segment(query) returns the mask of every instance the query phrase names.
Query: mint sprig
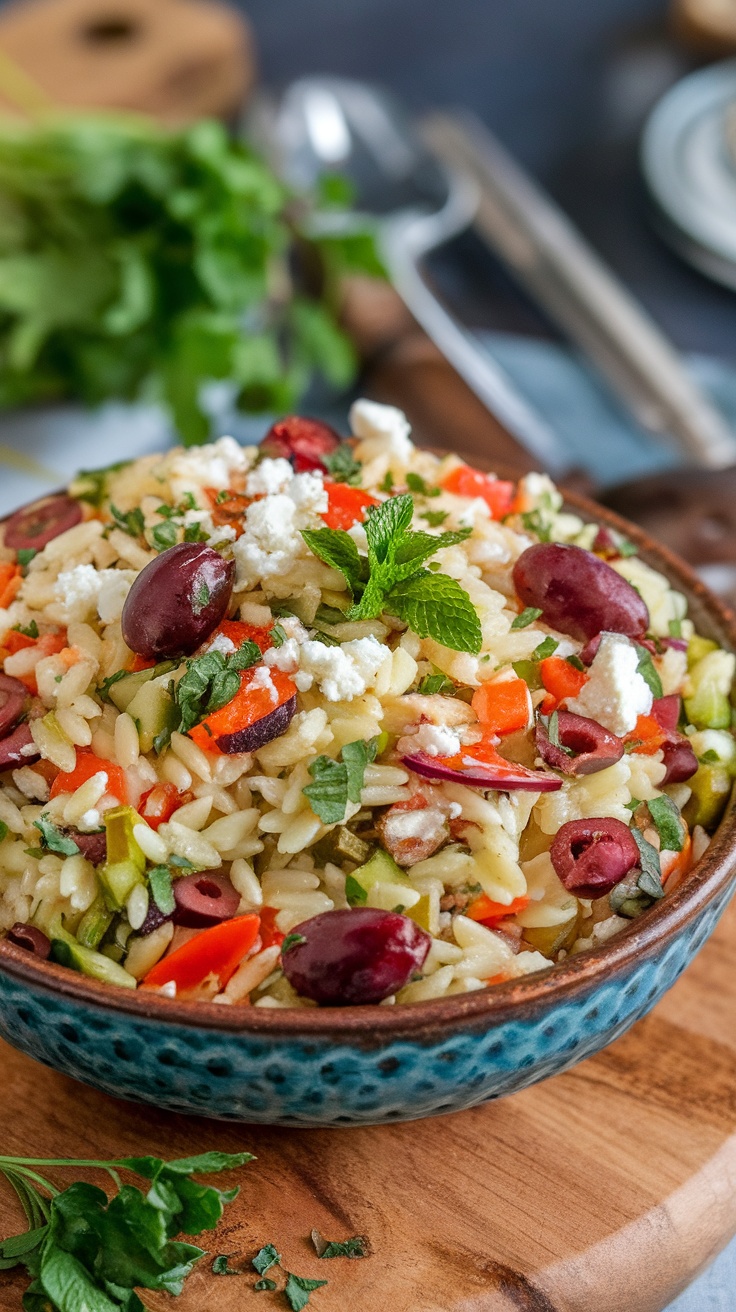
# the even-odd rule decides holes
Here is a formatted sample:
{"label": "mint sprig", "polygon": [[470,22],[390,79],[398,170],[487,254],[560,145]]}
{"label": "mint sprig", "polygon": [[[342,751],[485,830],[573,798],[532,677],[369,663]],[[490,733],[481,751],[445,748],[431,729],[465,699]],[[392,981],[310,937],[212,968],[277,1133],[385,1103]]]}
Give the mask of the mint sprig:
{"label": "mint sprig", "polygon": [[307,545],[323,561],[342,573],[355,602],[347,613],[348,620],[374,619],[384,612],[396,615],[421,637],[430,637],[450,648],[475,654],[481,649],[482,635],[478,617],[469,596],[455,579],[422,568],[423,562],[440,550],[466,540],[472,530],[467,528],[435,535],[410,530],[415,502],[409,494],[402,494],[370,509],[365,524],[368,558],[361,556],[353,539],[345,531],[328,529],[302,532]]}

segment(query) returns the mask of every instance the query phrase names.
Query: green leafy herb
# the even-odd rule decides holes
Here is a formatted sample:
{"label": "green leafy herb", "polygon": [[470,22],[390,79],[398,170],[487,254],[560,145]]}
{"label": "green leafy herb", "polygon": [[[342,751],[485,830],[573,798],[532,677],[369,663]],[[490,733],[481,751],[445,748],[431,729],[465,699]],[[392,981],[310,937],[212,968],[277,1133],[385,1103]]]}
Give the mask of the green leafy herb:
{"label": "green leafy herb", "polygon": [[210,590],[206,582],[203,580],[194,594],[192,599],[194,614],[199,615],[204,608],[209,604],[211,596]]}
{"label": "green leafy herb", "polygon": [[335,607],[321,603],[314,617],[314,624],[320,628],[326,624],[329,625],[344,623],[346,617],[345,612]]}
{"label": "green leafy herb", "polygon": [[586,667],[580,658],[576,655],[571,655],[566,658],[568,664],[580,672],[585,672]]}
{"label": "green leafy herb", "polygon": [[639,828],[631,827],[631,833],[639,849],[641,870],[637,882],[638,888],[649,897],[656,900],[664,896],[659,855],[657,851],[644,837]]}
{"label": "green leafy herb", "polygon": [[18,563],[24,570],[27,567],[37,554],[37,549],[31,548],[21,548],[16,551],[16,555]]}
{"label": "green leafy herb", "polygon": [[277,1285],[275,1281],[269,1278],[262,1278],[253,1284],[253,1289],[258,1292],[265,1291],[272,1291],[277,1289]]}
{"label": "green leafy herb", "polygon": [[12,629],[33,640],[38,639],[39,635],[39,631],[36,621],[32,620],[29,625],[25,627],[19,624]]}
{"label": "green leafy herb", "polygon": [[685,827],[678,808],[669,796],[664,794],[659,797],[649,800],[647,804],[651,816],[658,833],[662,850],[682,851],[685,837]]}
{"label": "green leafy herb", "polygon": [[148,878],[151,894],[156,905],[161,914],[167,916],[172,915],[176,906],[173,890],[171,873],[166,866],[157,866],[148,871]]}
{"label": "green leafy herb", "polygon": [[[178,131],[136,115],[39,115],[2,136],[0,155],[5,221],[0,237],[0,353],[3,359],[0,405],[6,407],[70,396],[92,405],[109,398],[134,399],[153,390],[163,398],[186,444],[208,440],[212,424],[203,406],[203,385],[214,378],[232,381],[240,410],[289,412],[316,373],[338,388],[350,382],[356,369],[355,351],[336,321],[334,290],[346,270],[378,269],[370,221],[359,231],[314,236],[313,203],[301,196],[297,202],[246,144],[217,121],[200,120]],[[104,474],[78,480],[74,493],[99,506],[105,494]],[[296,249],[317,270],[314,293],[292,269]]]}
{"label": "green leafy herb", "polygon": [[650,689],[655,699],[661,698],[663,694],[661,679],[654,665],[651,654],[647,649],[638,643],[634,643],[638,656],[637,670]]}
{"label": "green leafy herb", "polygon": [[528,626],[538,619],[543,613],[541,608],[527,607],[518,615],[514,619],[511,624],[511,630],[517,630],[522,629]]}
{"label": "green leafy herb", "polygon": [[560,644],[549,635],[532,651],[532,661],[539,662],[554,654]]}
{"label": "green leafy herb", "polygon": [[[202,528],[200,522],[195,522],[184,527],[183,540],[188,543],[200,543],[208,541],[208,534]],[[215,540],[213,535],[213,541]]]}
{"label": "green leafy herb", "polygon": [[520,517],[524,528],[528,532],[534,535],[542,542],[547,542],[551,541],[551,527],[539,508],[537,508],[529,512],[522,513]]}
{"label": "green leafy herb", "polygon": [[327,1241],[317,1229],[313,1229],[310,1234],[318,1257],[326,1259],[344,1257],[353,1259],[362,1258],[369,1256],[370,1248],[369,1242],[366,1236],[357,1235],[344,1241]]}
{"label": "green leafy herb", "polygon": [[668,629],[670,637],[678,638],[682,638],[682,621],[679,619],[673,619],[668,621]]}
{"label": "green leafy herb", "polygon": [[427,485],[423,477],[416,473],[412,472],[408,472],[406,476],[406,485],[410,492],[427,497],[433,498],[441,495],[442,488]]}
{"label": "green leafy herb", "polygon": [[220,1276],[239,1276],[243,1274],[241,1270],[229,1267],[229,1262],[230,1258],[236,1256],[233,1254],[221,1254],[214,1257],[211,1267],[213,1274]]}
{"label": "green leafy herb", "polygon": [[302,935],[297,933],[291,933],[285,937],[281,946],[282,953],[302,943],[306,942],[306,938]]}
{"label": "green leafy herb", "polygon": [[698,758],[701,763],[710,764],[719,762],[719,757],[717,752],[713,749],[708,749]]}
{"label": "green leafy herb", "polygon": [[447,520],[449,511],[428,510],[421,513],[421,518],[425,520],[430,527],[439,527]]}
{"label": "green leafy herb", "polygon": [[302,789],[312,809],[325,824],[341,823],[345,819],[348,802],[359,803],[366,768],[376,757],[378,740],[375,738],[367,741],[361,740],[345,744],[341,750],[339,761],[322,755],[308,766],[313,782]]}
{"label": "green leafy herb", "polygon": [[9,828],[6,822],[0,820],[0,843],[6,838],[9,831]]}
{"label": "green leafy herb", "polygon": [[155,525],[152,530],[151,535],[153,544],[159,552],[163,552],[176,544],[178,539],[178,529],[174,522],[167,520],[162,523]]}
{"label": "green leafy herb", "polygon": [[392,491],[394,486],[394,479],[392,471],[389,469],[386,473],[382,482],[379,486],[379,490],[389,494]]}
{"label": "green leafy herb", "polygon": [[436,671],[431,674],[424,677],[421,681],[418,687],[418,692],[423,695],[445,694],[446,693],[453,694],[456,690],[456,686],[453,680],[440,671]]}
{"label": "green leafy herb", "polygon": [[44,849],[64,856],[70,856],[78,854],[80,850],[76,842],[61,832],[46,813],[43,813],[38,820],[33,822],[34,826],[39,830],[42,836],[42,844]]}
{"label": "green leafy herb", "polygon": [[279,623],[273,626],[270,632],[271,639],[274,647],[279,648],[283,645],[286,640],[286,634],[283,628]]}
{"label": "green leafy herb", "polygon": [[103,701],[110,702],[109,689],[121,679],[125,677],[129,673],[124,669],[120,669],[102,681],[102,682],[97,688],[97,693]]}
{"label": "green leafy herb", "polygon": [[281,1264],[281,1255],[273,1244],[268,1244],[263,1246],[252,1260],[252,1265],[259,1275],[264,1275],[272,1266]]}
{"label": "green leafy herb", "polygon": [[423,562],[442,548],[464,541],[471,532],[470,528],[434,535],[410,531],[414,502],[409,494],[402,494],[370,509],[365,524],[369,558],[361,557],[352,538],[345,531],[328,529],[302,532],[307,545],[318,557],[342,573],[356,602],[347,613],[348,620],[373,619],[385,611],[395,614],[421,637],[430,637],[453,649],[478,653],[482,638],[478,616],[467,594],[455,580],[445,575],[433,576],[421,567]]}
{"label": "green leafy herb", "polygon": [[349,873],[346,877],[345,892],[346,898],[350,906],[361,906],[367,903],[368,890],[357,880]]}
{"label": "green leafy herb", "polygon": [[144,531],[144,518],[141,509],[137,507],[125,513],[122,512],[112,503],[110,509],[115,526],[131,537],[140,537]]}
{"label": "green leafy herb", "polygon": [[203,656],[189,660],[185,673],[174,687],[174,699],[180,715],[179,731],[185,733],[196,724],[232,700],[240,689],[239,672],[257,664],[262,658],[261,650],[255,642],[245,641],[236,652],[225,655],[218,651],[208,651]]}
{"label": "green leafy herb", "polygon": [[85,502],[99,509],[105,501],[109,476],[128,466],[132,462],[128,460],[122,460],[94,470],[80,470],[75,477],[70,486],[70,493],[77,499]]}
{"label": "green leafy herb", "polygon": [[636,545],[624,537],[616,536],[616,549],[618,553],[622,558],[626,558],[634,556],[638,554],[638,549]]}
{"label": "green leafy herb", "polygon": [[630,810],[633,814],[638,808],[641,804],[641,799],[631,798],[629,802],[625,804],[626,809]]}
{"label": "green leafy herb", "polygon": [[[0,1157],[0,1170],[15,1190],[26,1213],[27,1231],[0,1242],[0,1269],[25,1266],[33,1280],[23,1299],[24,1308],[38,1312],[146,1312],[134,1290],[140,1287],[177,1296],[195,1265],[206,1255],[203,1249],[175,1238],[179,1233],[195,1236],[218,1225],[225,1206],[237,1196],[238,1188],[224,1191],[198,1183],[191,1176],[238,1168],[253,1158],[250,1154],[209,1153],[168,1163],[154,1157],[126,1158],[110,1161]],[[98,1187],[79,1181],[60,1191],[37,1170],[50,1167],[106,1171],[118,1188],[111,1201]],[[130,1172],[149,1181],[148,1191],[120,1181],[119,1171]]]}
{"label": "green leafy herb", "polygon": [[300,1277],[288,1271],[284,1293],[293,1312],[300,1312],[306,1307],[310,1300],[310,1295],[314,1290],[327,1284],[327,1280],[316,1280]]}
{"label": "green leafy herb", "polygon": [[362,471],[362,464],[355,460],[352,448],[349,443],[342,443],[334,451],[322,457],[333,481],[340,483],[344,483],[355,486],[360,484]]}

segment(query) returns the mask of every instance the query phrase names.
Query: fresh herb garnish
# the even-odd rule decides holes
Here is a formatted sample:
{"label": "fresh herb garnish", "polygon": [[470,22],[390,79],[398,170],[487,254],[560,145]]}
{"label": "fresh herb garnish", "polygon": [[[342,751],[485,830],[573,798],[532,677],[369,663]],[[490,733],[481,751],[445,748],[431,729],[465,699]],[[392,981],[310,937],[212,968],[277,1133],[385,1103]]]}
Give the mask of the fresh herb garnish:
{"label": "fresh herb garnish", "polygon": [[567,663],[580,672],[585,672],[586,667],[580,657],[573,654],[566,658]]}
{"label": "fresh herb garnish", "polygon": [[[189,543],[202,543],[208,541],[208,534],[203,530],[199,521],[184,526],[183,541]],[[216,539],[216,533],[213,537],[214,542]]]}
{"label": "fresh herb garnish", "polygon": [[354,459],[352,447],[347,443],[342,443],[332,452],[327,454],[322,457],[333,482],[344,483],[354,486],[360,484],[362,471],[362,464]]}
{"label": "fresh herb garnish", "polygon": [[366,1236],[356,1235],[344,1241],[327,1241],[316,1228],[311,1230],[311,1238],[318,1257],[326,1259],[344,1257],[353,1259],[367,1257],[370,1252],[370,1245]]}
{"label": "fresh herb garnish", "polygon": [[625,804],[625,808],[631,811],[632,815],[638,808],[641,804],[641,800],[636,798],[631,798],[629,802]]}
{"label": "fresh herb garnish", "polygon": [[369,558],[361,557],[352,538],[345,531],[329,529],[303,531],[303,537],[312,551],[326,563],[342,572],[356,602],[347,613],[348,620],[373,619],[385,611],[396,615],[421,637],[430,637],[450,648],[476,654],[480,649],[482,638],[479,619],[468,595],[454,579],[442,574],[434,576],[421,567],[423,562],[442,548],[464,541],[472,531],[468,528],[433,536],[425,532],[410,532],[414,501],[407,493],[370,508],[365,524]]}
{"label": "fresh herb garnish", "polygon": [[415,494],[433,498],[441,495],[442,489],[436,486],[429,486],[421,475],[413,472],[408,472],[406,476],[406,485],[409,491]]}
{"label": "fresh herb garnish", "polygon": [[348,802],[359,803],[366,767],[376,758],[378,738],[366,741],[360,740],[346,744],[342,747],[339,761],[321,754],[308,768],[313,782],[302,789],[313,811],[326,824],[341,823],[345,818]]}
{"label": "fresh herb garnish", "polygon": [[560,644],[549,635],[533,650],[531,659],[536,662],[540,662],[545,659],[554,654]]}
{"label": "fresh herb garnish", "polygon": [[345,891],[345,896],[350,906],[360,906],[365,905],[367,901],[368,891],[353,875],[349,874],[346,876]]}
{"label": "fresh herb garnish", "polygon": [[38,553],[36,548],[21,548],[16,551],[17,563],[24,569],[26,568]]}
{"label": "fresh herb garnish", "polygon": [[[237,1188],[225,1192],[196,1182],[191,1176],[235,1169],[253,1159],[251,1154],[208,1153],[167,1163],[155,1157],[124,1158],[112,1161],[54,1160],[0,1156],[0,1171],[14,1188],[24,1208],[29,1229],[0,1243],[0,1269],[24,1266],[33,1280],[22,1300],[25,1308],[38,1312],[146,1312],[135,1291],[137,1286],[178,1296],[189,1273],[206,1254],[202,1248],[174,1239],[178,1233],[195,1236],[218,1225],[225,1206],[237,1196]],[[62,1191],[38,1173],[38,1168],[57,1167],[107,1171],[119,1190],[111,1200],[98,1187],[78,1181]],[[135,1185],[121,1184],[119,1171],[128,1171],[151,1182],[146,1193]]]}
{"label": "fresh herb garnish", "polygon": [[262,654],[258,644],[247,640],[236,651],[226,655],[218,651],[210,651],[187,662],[186,672],[174,687],[174,699],[180,714],[179,732],[185,733],[204,718],[230,702],[240,689],[240,671],[250,668],[261,660]]}
{"label": "fresh herb garnish", "polygon": [[151,532],[152,542],[159,552],[163,552],[176,544],[178,537],[178,530],[176,524],[170,520],[165,520],[164,522],[154,526]]}
{"label": "fresh herb garnish", "polygon": [[379,490],[387,493],[391,492],[394,486],[394,480],[392,471],[389,469],[386,473],[383,480],[379,486]]}
{"label": "fresh herb garnish", "polygon": [[145,525],[142,511],[139,506],[127,512],[122,512],[111,502],[110,509],[114,521],[114,525],[128,535],[135,538],[143,535]]}
{"label": "fresh herb garnish", "polygon": [[106,702],[110,702],[109,690],[113,685],[126,676],[129,672],[124,669],[120,669],[102,681],[96,690],[99,697]]}
{"label": "fresh herb garnish", "polygon": [[160,913],[165,916],[172,915],[176,907],[170,870],[165,866],[157,866],[148,871],[148,878],[151,895]]}
{"label": "fresh herb garnish", "polygon": [[649,800],[647,804],[651,816],[658,833],[662,850],[682,851],[685,837],[685,827],[678,808],[669,796],[664,794],[659,797]]}
{"label": "fresh herb garnish", "polygon": [[574,755],[573,750],[562,743],[559,736],[559,715],[557,710],[554,710],[545,722],[543,717],[539,718],[545,725],[550,743],[569,756]]}
{"label": "fresh herb garnish", "polygon": [[659,855],[656,849],[644,837],[638,828],[632,827],[630,831],[639,849],[641,870],[637,882],[639,889],[648,896],[656,900],[664,896]]}
{"label": "fresh herb garnish", "polygon": [[719,762],[719,757],[717,753],[714,749],[707,749],[698,759],[700,763],[711,764]]}
{"label": "fresh herb garnish", "polygon": [[317,1280],[300,1277],[290,1272],[286,1272],[287,1278],[284,1294],[293,1312],[301,1312],[306,1307],[310,1300],[310,1295],[314,1290],[327,1284],[327,1280]]}
{"label": "fresh herb garnish", "polygon": [[118,472],[133,462],[129,460],[122,460],[103,467],[92,470],[80,470],[75,477],[70,486],[70,492],[72,496],[98,509],[102,506],[107,494],[107,486],[109,475]]}
{"label": "fresh herb garnish", "polygon": [[33,822],[34,826],[39,830],[42,836],[42,845],[44,849],[64,856],[70,856],[78,854],[80,850],[77,844],[70,838],[62,833],[49,817],[47,813],[43,813],[38,820]]}
{"label": "fresh herb garnish", "polygon": [[456,686],[452,679],[440,671],[434,671],[433,673],[424,677],[421,681],[418,687],[418,692],[423,695],[445,694],[446,693],[453,694],[456,690]]}
{"label": "fresh herb garnish", "polygon": [[511,624],[511,630],[516,630],[523,629],[531,624],[539,618],[543,613],[541,608],[527,607],[518,615],[514,619]]}
{"label": "fresh herb garnish", "polygon": [[13,627],[13,631],[18,632],[24,636],[34,640],[38,639],[39,635],[39,631],[36,621],[32,620],[28,626],[23,626],[19,624]]}
{"label": "fresh herb garnish", "polygon": [[656,699],[663,697],[663,690],[660,677],[654,665],[651,654],[642,644],[634,643],[638,658],[637,671],[642,677]]}
{"label": "fresh herb garnish", "polygon": [[229,1259],[236,1254],[218,1254],[213,1260],[211,1268],[213,1274],[220,1276],[239,1276],[244,1274],[241,1270],[229,1267]]}
{"label": "fresh herb garnish", "polygon": [[421,518],[425,520],[430,527],[438,527],[442,525],[448,517],[449,512],[436,510],[426,510],[421,513]]}
{"label": "fresh herb garnish", "polygon": [[202,580],[192,598],[193,608],[195,615],[199,615],[204,608],[209,604],[211,597],[210,590],[206,582]]}
{"label": "fresh herb garnish", "polygon": [[285,937],[282,943],[281,948],[282,953],[302,943],[306,942],[306,938],[302,935],[297,933],[291,933]]}
{"label": "fresh herb garnish", "polygon": [[615,544],[617,552],[622,558],[626,558],[634,556],[638,554],[638,550],[637,546],[625,537],[616,535]]}
{"label": "fresh herb garnish", "polygon": [[9,831],[9,827],[6,822],[0,820],[0,843],[6,838]]}
{"label": "fresh herb garnish", "polygon": [[668,621],[668,629],[670,637],[681,638],[682,636],[682,621],[679,619],[673,619]]}
{"label": "fresh herb garnish", "polygon": [[267,1291],[273,1291],[277,1289],[277,1282],[267,1277],[257,1280],[253,1286],[254,1291],[258,1292]]}
{"label": "fresh herb garnish", "polygon": [[275,648],[280,648],[286,640],[286,634],[283,628],[280,624],[276,624],[270,631],[271,640]]}
{"label": "fresh herb garnish", "polygon": [[281,1264],[281,1255],[273,1244],[268,1244],[263,1246],[252,1260],[252,1265],[260,1276],[266,1273],[272,1266]]}
{"label": "fresh herb garnish", "polygon": [[527,532],[534,534],[541,542],[547,542],[551,541],[551,528],[538,507],[530,512],[523,512],[520,517],[524,528]]}

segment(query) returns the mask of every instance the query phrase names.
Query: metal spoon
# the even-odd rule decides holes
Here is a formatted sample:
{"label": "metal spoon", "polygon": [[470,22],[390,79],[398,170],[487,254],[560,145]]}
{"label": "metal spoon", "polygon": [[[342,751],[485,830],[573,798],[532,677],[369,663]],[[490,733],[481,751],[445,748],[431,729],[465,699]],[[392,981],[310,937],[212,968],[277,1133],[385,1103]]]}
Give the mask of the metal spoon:
{"label": "metal spoon", "polygon": [[[248,117],[249,134],[266,153],[276,170],[297,189],[311,188],[326,173],[338,171],[354,185],[356,211],[379,217],[378,238],[380,252],[392,284],[422,328],[484,404],[541,465],[559,477],[565,473],[571,462],[551,426],[521,395],[499,365],[482,349],[439,301],[420,273],[420,264],[427,254],[467,228],[476,216],[480,191],[469,175],[445,166],[428,153],[391,97],[379,89],[355,81],[328,77],[309,77],[292,83],[277,103],[262,95]],[[344,217],[326,214],[321,217],[321,231],[331,222],[345,226]]]}

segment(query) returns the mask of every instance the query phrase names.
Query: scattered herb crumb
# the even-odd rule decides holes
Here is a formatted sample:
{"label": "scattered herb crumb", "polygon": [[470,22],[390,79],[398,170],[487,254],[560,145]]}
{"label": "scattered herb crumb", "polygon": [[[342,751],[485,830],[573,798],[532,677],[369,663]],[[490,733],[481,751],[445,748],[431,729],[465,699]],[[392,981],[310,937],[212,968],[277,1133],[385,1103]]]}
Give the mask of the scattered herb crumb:
{"label": "scattered herb crumb", "polygon": [[244,1274],[241,1270],[229,1267],[229,1260],[236,1254],[220,1254],[215,1257],[212,1263],[212,1273],[219,1276],[238,1276]]}
{"label": "scattered herb crumb", "polygon": [[370,1252],[370,1245],[366,1236],[356,1235],[344,1241],[329,1241],[316,1229],[312,1229],[311,1238],[318,1257],[328,1259],[341,1257],[350,1258],[363,1258],[368,1256]]}
{"label": "scattered herb crumb", "polygon": [[253,1287],[255,1291],[259,1292],[264,1291],[272,1291],[277,1289],[277,1285],[275,1281],[269,1278],[262,1278],[255,1283]]}
{"label": "scattered herb crumb", "polygon": [[262,1275],[273,1266],[281,1263],[281,1255],[273,1244],[268,1244],[263,1246],[252,1260],[252,1265],[259,1275]]}
{"label": "scattered herb crumb", "polygon": [[284,1293],[293,1312],[300,1312],[306,1307],[310,1300],[310,1295],[314,1290],[327,1284],[327,1280],[316,1280],[300,1277],[288,1271]]}

